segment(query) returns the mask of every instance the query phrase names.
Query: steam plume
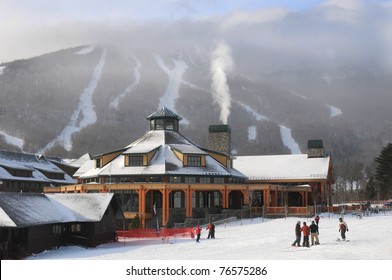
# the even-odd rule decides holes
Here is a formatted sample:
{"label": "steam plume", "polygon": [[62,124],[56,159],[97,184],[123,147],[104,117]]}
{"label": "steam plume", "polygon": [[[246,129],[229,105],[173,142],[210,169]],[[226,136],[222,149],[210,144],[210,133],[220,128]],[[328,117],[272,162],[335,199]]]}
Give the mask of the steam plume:
{"label": "steam plume", "polygon": [[212,85],[213,97],[214,103],[217,103],[220,107],[220,120],[225,124],[227,124],[231,106],[231,98],[230,91],[229,87],[227,83],[226,73],[232,70],[233,66],[233,61],[231,55],[231,48],[224,42],[219,42],[216,47],[213,51],[211,56],[211,60],[210,71],[212,75]]}

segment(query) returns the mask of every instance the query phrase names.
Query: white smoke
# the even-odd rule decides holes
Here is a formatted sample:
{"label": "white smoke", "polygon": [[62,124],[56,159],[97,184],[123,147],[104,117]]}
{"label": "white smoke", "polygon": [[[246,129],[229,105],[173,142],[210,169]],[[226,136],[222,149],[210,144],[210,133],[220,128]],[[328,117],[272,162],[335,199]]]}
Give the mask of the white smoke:
{"label": "white smoke", "polygon": [[230,115],[231,101],[230,89],[227,83],[227,79],[226,74],[233,69],[234,64],[231,55],[231,48],[224,42],[219,42],[216,47],[213,51],[211,55],[211,60],[210,71],[212,75],[212,85],[213,97],[214,103],[217,103],[220,107],[220,120],[225,124],[227,124],[229,115]]}

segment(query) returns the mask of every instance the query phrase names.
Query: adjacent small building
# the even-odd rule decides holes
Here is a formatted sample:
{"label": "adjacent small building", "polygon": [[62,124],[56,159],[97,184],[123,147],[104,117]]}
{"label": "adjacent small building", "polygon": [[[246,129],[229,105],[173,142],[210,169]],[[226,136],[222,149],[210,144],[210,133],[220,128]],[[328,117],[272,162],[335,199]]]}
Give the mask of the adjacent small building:
{"label": "adjacent small building", "polygon": [[65,245],[78,245],[88,247],[93,247],[100,244],[116,240],[116,221],[121,220],[123,216],[119,206],[111,193],[75,194],[49,194],[27,193],[0,193],[0,259],[20,259],[29,255]]}

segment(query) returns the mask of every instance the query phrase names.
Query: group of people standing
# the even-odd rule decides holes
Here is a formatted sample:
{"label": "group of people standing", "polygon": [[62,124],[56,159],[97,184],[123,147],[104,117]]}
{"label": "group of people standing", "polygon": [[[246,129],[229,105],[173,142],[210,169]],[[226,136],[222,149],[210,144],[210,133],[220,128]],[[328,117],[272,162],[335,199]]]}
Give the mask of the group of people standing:
{"label": "group of people standing", "polygon": [[[207,231],[208,229],[208,235],[207,239],[215,239],[215,225],[213,223],[209,223],[206,229]],[[196,242],[198,243],[200,242],[200,238],[202,229],[198,224],[194,229],[196,236]]]}
{"label": "group of people standing", "polygon": [[[311,245],[318,245],[320,244],[319,239],[319,224],[320,218],[317,214],[309,227],[306,223],[307,222],[303,222],[302,227],[300,221],[298,221],[295,227],[295,232],[296,238],[292,245],[292,246],[296,246],[301,247],[301,237],[303,234],[303,238],[302,247],[310,247],[309,237],[310,235],[311,241]],[[339,219],[339,231],[344,242],[346,239],[346,235],[345,235],[348,230],[348,228],[347,224],[343,219],[341,216]]]}
{"label": "group of people standing", "polygon": [[303,222],[302,227],[300,221],[298,221],[295,227],[295,232],[296,238],[292,245],[292,246],[296,246],[301,247],[301,237],[303,234],[303,239],[302,246],[305,247],[310,247],[309,237],[310,235],[311,241],[311,245],[318,245],[320,244],[318,234],[319,236],[319,228],[318,226],[320,218],[318,214],[316,216],[309,227],[306,223],[307,222]]}

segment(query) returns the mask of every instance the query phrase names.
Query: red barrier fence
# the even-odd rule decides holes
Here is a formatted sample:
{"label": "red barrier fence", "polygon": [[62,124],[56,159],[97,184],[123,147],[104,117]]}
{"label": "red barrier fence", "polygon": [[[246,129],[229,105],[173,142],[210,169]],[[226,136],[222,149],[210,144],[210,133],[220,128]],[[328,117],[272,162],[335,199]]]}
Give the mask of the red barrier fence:
{"label": "red barrier fence", "polygon": [[120,231],[116,231],[117,237],[128,238],[164,238],[173,236],[180,237],[188,237],[193,238],[194,236],[193,232],[193,228],[162,228],[158,231],[155,229],[133,229]]}

